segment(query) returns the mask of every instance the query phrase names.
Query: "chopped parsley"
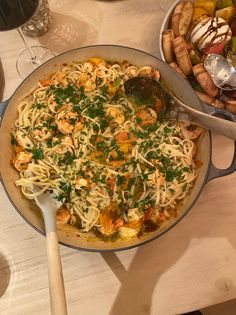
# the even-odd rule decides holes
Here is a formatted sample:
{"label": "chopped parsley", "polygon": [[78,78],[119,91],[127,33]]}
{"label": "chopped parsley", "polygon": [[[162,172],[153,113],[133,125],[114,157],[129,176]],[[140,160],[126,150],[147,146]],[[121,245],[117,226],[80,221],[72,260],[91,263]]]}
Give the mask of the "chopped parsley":
{"label": "chopped parsley", "polygon": [[164,134],[168,134],[171,133],[172,129],[166,126],[165,126],[163,130],[164,132]]}
{"label": "chopped parsley", "polygon": [[108,92],[108,86],[104,85],[101,90],[103,96],[107,96],[106,95]]}
{"label": "chopped parsley", "polygon": [[126,182],[126,177],[124,176],[117,175],[116,183],[118,187],[119,186],[120,186]]}
{"label": "chopped parsley", "polygon": [[62,165],[71,165],[76,157],[74,154],[75,153],[67,152],[66,152],[64,156],[59,160],[59,164]]}
{"label": "chopped parsley", "polygon": [[100,124],[101,133],[102,132],[106,131],[105,130],[109,125],[108,121],[105,119],[101,119]]}
{"label": "chopped parsley", "polygon": [[57,128],[56,124],[55,123],[53,117],[48,117],[44,123],[43,126],[47,128],[49,130],[56,130]]}
{"label": "chopped parsley", "polygon": [[158,131],[158,129],[160,126],[158,122],[156,123],[155,123],[151,125],[146,128],[147,130],[147,131],[151,132],[155,132],[157,129]]}
{"label": "chopped parsley", "polygon": [[105,115],[105,113],[103,109],[98,107],[96,107],[93,105],[92,105],[88,107],[87,111],[87,115],[90,117],[94,119],[94,118],[99,117],[104,117]]}
{"label": "chopped parsley", "polygon": [[38,102],[37,102],[33,104],[33,107],[39,109],[39,110],[43,108],[46,108],[46,104]]}
{"label": "chopped parsley", "polygon": [[14,145],[18,145],[18,142],[16,138],[12,133],[11,136],[11,144]]}
{"label": "chopped parsley", "polygon": [[33,149],[32,152],[32,158],[35,160],[40,160],[44,158],[43,152],[41,148],[35,148],[37,149]]}
{"label": "chopped parsley", "polygon": [[173,168],[159,167],[159,169],[160,169],[163,174],[164,172],[165,177],[168,182],[171,182],[175,179],[173,178],[178,178],[182,175],[182,171],[181,170],[177,168]]}
{"label": "chopped parsley", "polygon": [[158,153],[155,151],[151,151],[147,153],[146,158],[149,159],[158,159]]}
{"label": "chopped parsley", "polygon": [[72,192],[72,187],[68,184],[64,182],[61,181],[59,185],[60,190],[62,190],[62,193],[61,193],[55,198],[60,201],[69,200],[70,198],[69,199],[70,195],[71,190]]}
{"label": "chopped parsley", "polygon": [[136,117],[135,120],[137,124],[141,124],[143,121],[140,117]]}
{"label": "chopped parsley", "polygon": [[78,104],[78,103],[81,98],[81,96],[84,97],[83,91],[82,89],[78,89],[73,83],[69,83],[66,87],[64,87],[60,85],[54,86],[52,85],[48,87],[47,92],[48,94],[52,94],[54,95],[54,99],[57,104],[57,108],[59,108],[65,103],[67,99],[73,104]]}
{"label": "chopped parsley", "polygon": [[136,178],[134,177],[132,178],[130,178],[128,183],[127,190],[130,190],[133,185],[135,184],[136,180]]}

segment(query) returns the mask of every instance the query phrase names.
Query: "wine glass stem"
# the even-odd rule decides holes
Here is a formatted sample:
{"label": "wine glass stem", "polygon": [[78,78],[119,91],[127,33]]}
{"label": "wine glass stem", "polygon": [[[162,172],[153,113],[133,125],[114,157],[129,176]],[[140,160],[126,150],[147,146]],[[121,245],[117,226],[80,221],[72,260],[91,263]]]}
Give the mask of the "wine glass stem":
{"label": "wine glass stem", "polygon": [[25,47],[29,50],[30,56],[32,63],[33,64],[38,64],[37,57],[34,53],[32,49],[27,43],[27,41],[26,41],[22,31],[21,28],[19,28],[17,29],[24,43]]}

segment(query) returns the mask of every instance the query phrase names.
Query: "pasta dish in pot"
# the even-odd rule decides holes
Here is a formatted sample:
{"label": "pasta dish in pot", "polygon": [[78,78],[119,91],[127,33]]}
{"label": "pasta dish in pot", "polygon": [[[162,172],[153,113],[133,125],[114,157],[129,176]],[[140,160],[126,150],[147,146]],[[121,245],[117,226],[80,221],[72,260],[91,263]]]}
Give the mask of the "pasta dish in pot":
{"label": "pasta dish in pot", "polygon": [[[114,62],[95,57],[83,62],[76,62],[62,65],[59,70],[48,79],[39,81],[38,86],[23,97],[18,109],[18,115],[11,141],[14,148],[13,166],[18,170],[20,177],[16,182],[25,197],[31,200],[47,191],[55,191],[57,199],[64,203],[58,212],[58,221],[62,224],[70,224],[75,226],[82,232],[91,232],[104,241],[114,241],[119,238],[126,239],[156,230],[170,217],[178,215],[179,206],[191,189],[197,176],[199,163],[195,158],[198,138],[202,132],[201,127],[193,127],[181,121],[159,121],[154,105],[148,105],[137,97],[132,101],[124,94],[124,84],[129,78],[137,76],[149,76],[159,80],[160,76],[159,71],[149,66],[141,67],[135,66],[125,61]],[[38,187],[37,193],[32,187]]]}

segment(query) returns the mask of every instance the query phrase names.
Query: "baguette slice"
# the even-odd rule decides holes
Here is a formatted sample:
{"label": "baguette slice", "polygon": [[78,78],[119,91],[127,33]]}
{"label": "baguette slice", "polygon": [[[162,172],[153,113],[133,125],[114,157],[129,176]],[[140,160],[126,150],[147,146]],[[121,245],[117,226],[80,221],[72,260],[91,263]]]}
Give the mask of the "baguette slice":
{"label": "baguette slice", "polygon": [[175,58],[173,44],[174,37],[174,33],[172,29],[168,29],[168,30],[163,31],[162,38],[162,44],[163,52],[165,59],[167,63],[171,63]]}
{"label": "baguette slice", "polygon": [[186,77],[192,73],[192,66],[191,62],[187,48],[186,43],[183,37],[182,36],[178,36],[180,37],[175,38],[173,42],[174,50],[176,58],[178,65]]}
{"label": "baguette slice", "polygon": [[236,114],[236,100],[230,100],[226,102],[226,107],[225,105],[226,110],[232,113],[232,114]]}
{"label": "baguette slice", "polygon": [[179,22],[181,15],[181,13],[185,3],[184,1],[180,1],[176,6],[172,14],[170,24],[170,28],[173,29],[175,37],[179,36]]}
{"label": "baguette slice", "polygon": [[214,83],[211,77],[203,65],[202,63],[195,65],[193,68],[193,73],[196,79],[206,93],[207,94],[213,97],[215,97],[219,94],[220,90],[219,89]]}
{"label": "baguette slice", "polygon": [[169,65],[177,72],[185,79],[187,79],[187,78],[183,72],[177,64],[177,63],[173,61],[173,63],[172,61]]}
{"label": "baguette slice", "polygon": [[222,102],[218,100],[213,97],[201,92],[195,91],[200,100],[206,104],[209,105],[213,106],[217,108],[223,109],[225,108],[225,104]]}
{"label": "baguette slice", "polygon": [[185,37],[188,31],[191,24],[194,12],[194,6],[192,2],[190,1],[186,1],[183,6],[180,17],[179,22],[179,35]]}

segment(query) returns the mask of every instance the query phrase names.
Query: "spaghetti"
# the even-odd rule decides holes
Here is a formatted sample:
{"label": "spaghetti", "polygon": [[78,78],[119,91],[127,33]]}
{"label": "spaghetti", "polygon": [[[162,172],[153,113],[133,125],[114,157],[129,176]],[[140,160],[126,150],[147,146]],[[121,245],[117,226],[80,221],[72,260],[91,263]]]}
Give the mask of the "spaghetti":
{"label": "spaghetti", "polygon": [[[92,58],[85,62],[76,62],[63,66],[47,80],[41,80],[29,94],[24,96],[18,108],[18,115],[12,140],[15,150],[13,164],[19,172],[20,177],[15,184],[21,187],[22,192],[26,198],[33,199],[46,191],[54,191],[63,204],[60,211],[67,214],[65,223],[77,226],[83,232],[93,232],[98,237],[104,240],[114,240],[121,238],[137,237],[143,233],[155,230],[173,215],[177,215],[178,207],[190,190],[197,175],[197,169],[194,159],[196,151],[196,138],[202,133],[199,128],[192,130],[183,122],[175,121],[158,121],[154,106],[149,106],[136,99],[133,103],[124,94],[124,82],[131,77],[141,75],[151,76],[158,80],[160,76],[158,71],[148,66],[139,68],[126,62],[108,62],[99,58]],[[38,188],[35,193],[34,186]]]}

